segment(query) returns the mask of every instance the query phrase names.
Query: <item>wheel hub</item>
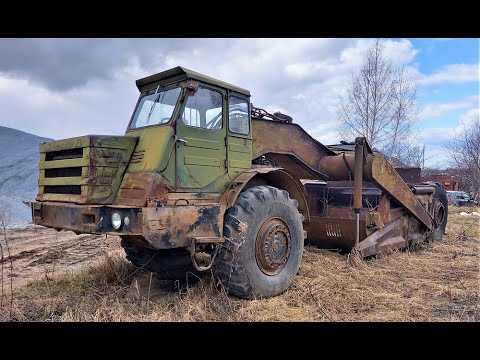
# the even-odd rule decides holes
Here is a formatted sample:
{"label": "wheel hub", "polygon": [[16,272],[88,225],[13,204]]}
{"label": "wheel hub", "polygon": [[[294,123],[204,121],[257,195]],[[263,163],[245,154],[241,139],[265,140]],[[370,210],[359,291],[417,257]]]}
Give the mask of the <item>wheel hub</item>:
{"label": "wheel hub", "polygon": [[276,218],[268,219],[261,227],[256,238],[256,253],[255,253],[258,266],[260,267],[261,271],[268,275],[274,275],[279,273],[287,261],[289,256],[291,243],[289,230],[287,225],[283,220]]}
{"label": "wheel hub", "polygon": [[443,224],[445,217],[445,208],[441,202],[437,200],[434,206],[434,220],[436,224],[436,227],[441,226],[439,225]]}

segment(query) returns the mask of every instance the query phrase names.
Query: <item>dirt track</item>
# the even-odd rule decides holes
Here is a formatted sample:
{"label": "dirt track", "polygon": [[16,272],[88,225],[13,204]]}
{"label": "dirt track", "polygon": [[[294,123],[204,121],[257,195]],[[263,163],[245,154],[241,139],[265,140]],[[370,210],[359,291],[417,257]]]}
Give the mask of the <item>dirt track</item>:
{"label": "dirt track", "polygon": [[[13,287],[24,285],[30,280],[76,270],[96,259],[106,252],[120,248],[120,239],[116,236],[111,236],[77,235],[70,231],[57,231],[41,227],[29,227],[22,229],[7,229],[7,238],[13,263]],[[10,278],[10,263],[3,233],[0,237],[5,259],[3,273],[6,278]]]}

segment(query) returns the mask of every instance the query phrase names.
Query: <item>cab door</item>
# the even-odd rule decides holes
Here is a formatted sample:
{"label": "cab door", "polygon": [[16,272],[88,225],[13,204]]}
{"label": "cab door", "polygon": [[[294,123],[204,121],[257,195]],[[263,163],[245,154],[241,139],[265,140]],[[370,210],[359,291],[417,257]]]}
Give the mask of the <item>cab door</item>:
{"label": "cab door", "polygon": [[214,191],[214,181],[225,175],[227,171],[226,164],[226,134],[225,117],[226,107],[225,100],[226,94],[224,90],[200,84],[194,93],[187,97],[176,123],[176,179],[177,191]]}
{"label": "cab door", "polygon": [[228,176],[233,179],[242,172],[251,168],[252,152],[252,142],[250,104],[249,97],[243,94],[230,92],[228,99],[228,129],[227,146],[228,152],[227,156],[228,164]]}

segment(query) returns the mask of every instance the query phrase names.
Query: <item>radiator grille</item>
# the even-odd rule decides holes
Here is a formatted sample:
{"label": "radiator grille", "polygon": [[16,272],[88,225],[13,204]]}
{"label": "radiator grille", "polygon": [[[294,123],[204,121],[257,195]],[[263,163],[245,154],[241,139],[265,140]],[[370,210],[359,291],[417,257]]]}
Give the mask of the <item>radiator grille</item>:
{"label": "radiator grille", "polygon": [[57,151],[47,152],[45,156],[45,160],[48,161],[62,160],[67,159],[71,159],[82,158],[83,156],[83,148],[75,148],[73,149],[61,150]]}
{"label": "radiator grille", "polygon": [[44,193],[59,194],[66,194],[81,195],[81,186],[79,185],[56,185],[54,186],[50,185],[44,187]]}
{"label": "radiator grille", "polygon": [[45,178],[66,177],[78,177],[82,175],[82,167],[67,167],[65,168],[64,168],[45,169]]}

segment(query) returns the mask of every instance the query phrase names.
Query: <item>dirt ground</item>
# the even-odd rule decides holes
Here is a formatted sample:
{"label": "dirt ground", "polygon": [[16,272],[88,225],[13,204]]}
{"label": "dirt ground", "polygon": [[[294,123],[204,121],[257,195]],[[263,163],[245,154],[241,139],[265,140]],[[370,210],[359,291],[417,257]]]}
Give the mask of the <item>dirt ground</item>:
{"label": "dirt ground", "polygon": [[[77,270],[89,265],[92,261],[99,258],[107,252],[120,248],[120,238],[115,236],[77,235],[70,231],[63,231],[58,232],[52,229],[37,226],[33,226],[21,229],[6,229],[9,248],[6,248],[3,233],[0,237],[5,259],[3,266],[5,275],[10,274],[8,270],[11,265],[13,266],[13,287],[24,285],[33,280],[48,276],[53,277],[55,273],[60,274]],[[9,285],[9,281],[5,281],[4,286]],[[9,249],[11,258],[7,253]]]}
{"label": "dirt ground", "polygon": [[[480,321],[480,217],[474,215],[462,216],[461,212],[480,211],[480,209],[450,208],[446,237],[441,241],[422,245],[375,259],[365,260],[315,248],[307,248],[300,270],[289,290],[277,297],[257,300],[241,300],[228,295],[212,276],[207,276],[192,286],[171,291],[162,291],[162,284],[150,273],[138,271],[126,261],[118,237],[108,236],[77,235],[68,231],[57,232],[42,227],[7,230],[7,237],[12,258],[7,255],[3,233],[0,238],[4,253],[1,273],[3,278],[0,300],[0,321],[476,321]],[[13,278],[8,275],[13,264]],[[10,284],[13,288],[13,297],[10,297]]]}

